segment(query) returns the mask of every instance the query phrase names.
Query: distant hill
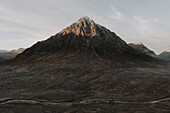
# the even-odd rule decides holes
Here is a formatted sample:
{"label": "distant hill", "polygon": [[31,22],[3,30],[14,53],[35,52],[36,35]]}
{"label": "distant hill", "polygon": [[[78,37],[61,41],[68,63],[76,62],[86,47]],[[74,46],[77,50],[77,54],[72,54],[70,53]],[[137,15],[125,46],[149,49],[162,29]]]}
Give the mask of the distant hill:
{"label": "distant hill", "polygon": [[9,59],[13,58],[24,51],[26,49],[22,48],[20,48],[16,50],[0,50],[0,61]]}
{"label": "distant hill", "polygon": [[167,50],[163,52],[158,56],[165,58],[170,58],[170,50]]}
{"label": "distant hill", "polygon": [[7,53],[9,51],[7,50],[2,49],[1,51],[0,49],[0,54],[3,53]]}
{"label": "distant hill", "polygon": [[142,43],[129,43],[128,45],[135,49],[137,51],[151,56],[157,56],[153,51],[148,48]]}

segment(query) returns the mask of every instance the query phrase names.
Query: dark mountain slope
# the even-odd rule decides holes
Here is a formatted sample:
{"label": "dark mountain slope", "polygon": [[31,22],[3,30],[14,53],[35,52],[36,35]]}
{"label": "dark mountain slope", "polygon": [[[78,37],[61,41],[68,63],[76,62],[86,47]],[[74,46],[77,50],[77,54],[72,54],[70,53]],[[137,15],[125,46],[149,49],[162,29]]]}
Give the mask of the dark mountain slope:
{"label": "dark mountain slope", "polygon": [[18,58],[28,57],[33,56],[41,56],[50,55],[55,53],[61,51],[65,53],[75,51],[83,52],[85,51],[90,53],[91,54],[93,53],[98,56],[104,56],[108,57],[109,55],[113,57],[113,56],[132,57],[136,58],[141,57],[150,57],[139,52],[137,52],[132,48],[127,45],[125,41],[124,41],[114,33],[109,30],[106,28],[95,23],[94,21],[87,17],[83,17],[76,22],[74,23],[57,34],[44,41],[39,42],[34,45],[30,48],[26,49],[22,54],[18,55],[17,59]]}

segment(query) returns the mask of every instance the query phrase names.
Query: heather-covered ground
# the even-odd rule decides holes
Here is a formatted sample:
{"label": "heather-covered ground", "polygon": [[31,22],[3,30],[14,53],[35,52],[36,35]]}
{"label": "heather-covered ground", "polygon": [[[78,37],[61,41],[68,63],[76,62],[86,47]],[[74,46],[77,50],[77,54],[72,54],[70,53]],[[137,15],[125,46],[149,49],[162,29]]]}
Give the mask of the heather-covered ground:
{"label": "heather-covered ground", "polygon": [[169,99],[170,95],[170,63],[163,61],[154,61],[150,62],[146,61],[137,61],[125,60],[126,62],[122,61],[122,62],[117,59],[107,59],[91,55],[82,55],[68,54],[61,57],[57,57],[52,55],[41,58],[35,61],[17,61],[9,64],[0,64],[0,112],[5,113],[63,113],[61,112],[70,113],[104,113],[102,112],[108,113],[112,112],[123,113],[143,113],[147,112],[152,113],[166,113],[170,112],[170,103]]}

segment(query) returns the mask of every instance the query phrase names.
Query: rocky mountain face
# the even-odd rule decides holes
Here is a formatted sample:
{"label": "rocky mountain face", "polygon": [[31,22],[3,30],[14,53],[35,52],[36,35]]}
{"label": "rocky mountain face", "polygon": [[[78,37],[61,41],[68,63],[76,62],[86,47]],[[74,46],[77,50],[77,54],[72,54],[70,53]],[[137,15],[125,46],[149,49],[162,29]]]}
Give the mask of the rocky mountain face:
{"label": "rocky mountain face", "polygon": [[140,43],[129,43],[128,45],[133,48],[137,51],[143,53],[154,57],[157,56],[153,51],[147,48],[144,44]]}
{"label": "rocky mountain face", "polygon": [[20,48],[16,50],[0,50],[0,59],[1,61],[4,60],[10,59],[15,57],[19,54],[23,52],[25,49],[24,48]]}
{"label": "rocky mountain face", "polygon": [[124,41],[114,33],[112,32],[108,29],[94,22],[94,21],[87,17],[84,17],[80,19],[79,20],[68,27],[64,29],[57,34],[44,41],[39,42],[35,44],[31,47],[27,49],[21,54],[17,57],[28,56],[26,57],[30,56],[41,55],[41,56],[58,52],[59,51],[66,51],[64,52],[73,51],[80,51],[78,52],[85,51],[92,52],[99,56],[102,55],[110,53],[115,54],[128,54],[130,55],[137,54],[134,49],[128,46],[125,41]]}
{"label": "rocky mountain face", "polygon": [[163,58],[170,58],[170,50],[165,50],[167,51],[162,52],[159,56]]}

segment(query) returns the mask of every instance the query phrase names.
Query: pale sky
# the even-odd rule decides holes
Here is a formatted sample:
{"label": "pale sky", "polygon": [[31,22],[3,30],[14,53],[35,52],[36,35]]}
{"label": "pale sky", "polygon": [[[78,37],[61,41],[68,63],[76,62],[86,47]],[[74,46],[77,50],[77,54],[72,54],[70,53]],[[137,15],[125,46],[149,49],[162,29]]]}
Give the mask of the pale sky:
{"label": "pale sky", "polygon": [[165,50],[170,49],[170,0],[0,0],[0,49],[10,49],[25,48],[29,47],[38,41],[46,39],[60,31],[64,28],[76,21],[83,16],[87,16],[94,20],[97,23],[106,27],[115,33],[127,42],[141,42],[149,48],[154,51],[158,54]]}

